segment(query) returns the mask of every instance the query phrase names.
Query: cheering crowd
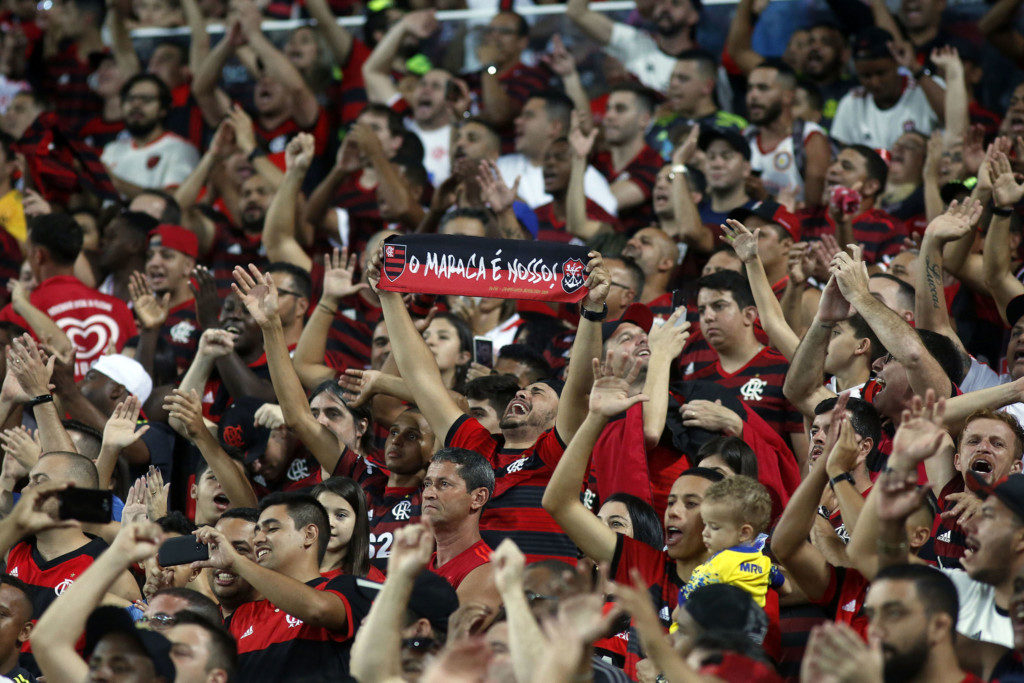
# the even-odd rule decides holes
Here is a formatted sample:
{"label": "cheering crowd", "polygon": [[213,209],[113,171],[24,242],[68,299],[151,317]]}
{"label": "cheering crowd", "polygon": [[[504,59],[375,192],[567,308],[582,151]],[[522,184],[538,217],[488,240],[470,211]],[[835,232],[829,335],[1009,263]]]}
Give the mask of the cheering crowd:
{"label": "cheering crowd", "polygon": [[[570,0],[559,15],[522,17],[507,1],[328,0],[4,0],[0,8],[0,337],[0,681],[316,682],[767,682],[1024,682],[1024,34],[1016,28],[1022,0],[991,0],[965,21],[941,0],[822,0],[816,3],[740,0],[717,35],[700,0],[645,0],[614,16]],[[471,251],[543,266],[552,287],[500,287],[452,263]],[[471,8],[485,18],[439,24],[436,10]],[[417,244],[448,267],[418,270]],[[265,31],[267,19],[292,19],[290,30]],[[338,24],[341,15],[362,19],[355,31]]]}

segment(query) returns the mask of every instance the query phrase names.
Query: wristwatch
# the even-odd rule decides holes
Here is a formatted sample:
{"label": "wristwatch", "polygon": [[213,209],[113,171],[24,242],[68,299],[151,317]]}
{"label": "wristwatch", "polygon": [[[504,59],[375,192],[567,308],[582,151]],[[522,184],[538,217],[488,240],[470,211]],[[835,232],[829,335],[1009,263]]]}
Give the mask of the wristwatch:
{"label": "wristwatch", "polygon": [[672,180],[679,174],[685,174],[687,170],[686,164],[674,164],[670,169],[668,176],[669,179]]}
{"label": "wristwatch", "polygon": [[834,490],[835,486],[842,481],[846,481],[853,485],[854,483],[853,477],[847,471],[829,479],[829,486]]}
{"label": "wristwatch", "polygon": [[488,74],[492,76],[498,74],[498,68],[496,64],[492,63],[484,65],[484,71]]}

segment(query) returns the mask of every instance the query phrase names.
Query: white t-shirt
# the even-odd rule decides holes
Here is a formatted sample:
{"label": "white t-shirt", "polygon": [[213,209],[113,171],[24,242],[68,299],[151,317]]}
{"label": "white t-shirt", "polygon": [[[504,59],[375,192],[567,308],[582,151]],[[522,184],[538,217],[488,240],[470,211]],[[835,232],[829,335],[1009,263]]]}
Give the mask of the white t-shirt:
{"label": "white t-shirt", "polygon": [[423,163],[432,185],[436,188],[450,176],[450,151],[452,128],[450,124],[431,131],[424,131],[412,118],[405,118],[405,126],[420,138],[424,148],[424,154]]}
{"label": "white t-shirt", "polygon": [[959,599],[959,617],[956,630],[963,635],[973,639],[997,644],[1012,649],[1014,645],[1013,629],[1008,615],[997,612],[994,601],[994,587],[971,579],[962,569],[943,569],[939,569],[950,578],[956,587]]}
{"label": "white t-shirt", "polygon": [[198,164],[200,156],[196,148],[184,139],[171,132],[165,132],[162,136],[145,146],[137,146],[129,135],[105,145],[100,159],[112,174],[139,187],[162,189],[178,185],[185,180]]}
{"label": "white t-shirt", "polygon": [[[530,208],[535,209],[552,201],[552,196],[544,191],[543,166],[533,166],[524,155],[517,153],[500,156],[496,164],[504,182],[511,188],[517,176],[520,177],[518,195]],[[613,215],[617,215],[617,202],[605,177],[593,167],[588,164],[584,176],[584,195],[601,206],[604,210]]]}
{"label": "white t-shirt", "polygon": [[[797,201],[804,201],[804,179],[797,165],[792,134],[789,134],[772,149],[766,151],[760,144],[758,135],[751,136],[750,142],[752,170],[761,172],[760,178],[769,194],[776,195],[785,188],[794,187],[798,190]],[[820,126],[811,122],[805,122],[803,129],[804,145],[812,134],[819,133],[827,138],[827,132]]]}
{"label": "white t-shirt", "polygon": [[666,91],[677,59],[662,52],[653,38],[647,33],[626,24],[614,22],[611,35],[608,45],[605,48],[607,52],[618,59],[630,73],[634,74],[645,86],[660,92]]}
{"label": "white t-shirt", "polygon": [[885,110],[879,109],[870,94],[862,87],[853,88],[839,101],[831,128],[832,137],[844,144],[863,144],[875,149],[890,149],[896,140],[907,131],[915,130],[928,135],[939,125],[938,117],[929,104],[922,88],[911,78],[907,78],[902,95],[894,106]]}

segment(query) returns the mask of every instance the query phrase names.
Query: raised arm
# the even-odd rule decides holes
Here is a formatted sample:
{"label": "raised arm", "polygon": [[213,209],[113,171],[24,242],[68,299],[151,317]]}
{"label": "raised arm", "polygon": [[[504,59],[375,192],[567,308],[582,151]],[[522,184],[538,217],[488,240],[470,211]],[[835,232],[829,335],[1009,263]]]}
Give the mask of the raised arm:
{"label": "raised arm", "polygon": [[853,312],[849,302],[844,298],[834,277],[830,277],[822,294],[817,312],[810,326],[795,351],[785,378],[783,389],[784,395],[806,418],[813,418],[814,409],[821,401],[836,396],[833,392],[823,386],[825,358],[830,337],[836,322],[849,318]]}
{"label": "raised arm", "polygon": [[509,648],[516,680],[523,681],[531,680],[537,661],[536,653],[541,651],[545,643],[544,635],[531,610],[523,583],[523,574],[525,563],[525,557],[513,540],[506,538],[498,546],[490,559],[495,568],[494,579],[508,618],[509,634]]}
{"label": "raised arm", "polygon": [[543,60],[562,81],[562,85],[565,93],[572,101],[574,110],[582,117],[582,130],[589,131],[592,127],[592,122],[589,114],[590,101],[585,89],[582,84],[574,56],[565,46],[559,34],[555,34],[551,39],[551,45],[550,52],[543,56]]}
{"label": "raised arm", "polygon": [[274,262],[281,261],[288,262],[310,272],[312,265],[312,260],[295,238],[296,207],[301,187],[313,159],[315,142],[313,136],[307,133],[299,133],[289,142],[285,150],[286,162],[286,170],[283,179],[268,208],[265,219],[262,241],[269,259]]}
{"label": "raised arm", "polygon": [[722,227],[725,240],[731,244],[744,265],[751,287],[759,317],[773,347],[777,349],[789,360],[793,359],[800,340],[786,321],[780,304],[774,293],[758,254],[759,227],[752,232],[739,221],[729,219]]}
{"label": "raised arm", "polygon": [[354,38],[348,30],[339,25],[326,0],[306,0],[305,5],[307,11],[314,20],[317,31],[329,48],[336,64],[340,66],[347,64],[351,54]]}
{"label": "raised arm", "polygon": [[998,0],[978,22],[978,28],[985,37],[1004,55],[1015,63],[1020,63],[1024,58],[1024,37],[1015,27],[1015,15],[1021,5],[1022,0]]}
{"label": "raised arm", "polygon": [[920,250],[915,303],[915,323],[917,328],[937,332],[950,339],[957,348],[962,358],[968,359],[967,352],[951,324],[943,286],[943,245],[973,234],[973,228],[982,211],[981,203],[969,199],[959,206],[955,200],[946,212],[930,222],[925,231]]}
{"label": "raised arm", "polygon": [[130,395],[126,400],[118,403],[103,430],[100,452],[95,462],[99,480],[97,488],[104,490],[108,489],[113,472],[116,466],[118,456],[126,448],[142,437],[149,429],[148,424],[138,428],[138,421],[141,405],[138,398]]}
{"label": "raised arm", "polygon": [[596,128],[592,128],[588,134],[584,136],[581,125],[583,117],[575,109],[572,114],[569,138],[572,155],[570,174],[566,197],[566,231],[586,241],[592,238],[601,231],[602,224],[589,220],[586,211],[586,201],[584,185],[584,178],[587,166],[587,161],[598,132]]}
{"label": "raised arm", "polygon": [[232,507],[256,507],[257,498],[251,484],[239,465],[225,452],[204,421],[198,392],[191,391],[187,394],[176,388],[172,393],[165,397],[164,409],[169,412],[169,423],[176,431],[195,445],[217,479]]}
{"label": "raised arm", "polygon": [[588,37],[602,45],[606,45],[610,42],[614,23],[606,15],[589,9],[587,0],[569,0],[566,9],[566,14]]}
{"label": "raised arm", "polygon": [[983,257],[986,286],[994,299],[1001,316],[1005,319],[1006,305],[1015,297],[1024,293],[1024,285],[1014,275],[1010,269],[1011,250],[1009,246],[1009,235],[1010,213],[1024,195],[1024,184],[1018,184],[1013,175],[1009,160],[1005,154],[998,152],[991,155],[989,162],[989,173],[992,180],[993,202],[996,208],[989,226],[989,230],[986,236]]}
{"label": "raised arm", "polygon": [[464,413],[451,397],[443,382],[440,371],[432,353],[415,327],[400,294],[378,289],[384,244],[370,259],[364,269],[366,281],[379,296],[391,343],[391,353],[397,364],[400,372],[416,399],[416,403],[436,435],[443,440],[447,438],[452,426]]}
{"label": "raised arm", "polygon": [[232,571],[247,581],[262,597],[287,614],[297,617],[311,626],[324,628],[333,631],[346,629],[348,619],[345,604],[339,596],[332,592],[319,590],[273,569],[264,568],[252,560],[238,553],[222,534],[212,527],[206,526],[194,532],[199,540],[209,546],[210,560],[193,563],[193,569],[210,568]]}
{"label": "raised arm", "polygon": [[132,565],[156,555],[164,534],[159,526],[149,521],[137,521],[122,526],[110,547],[97,558],[56,600],[40,617],[31,634],[32,653],[47,680],[76,681],[87,680],[90,667],[76,650],[76,644],[84,631],[90,614],[99,606],[104,596]]}
{"label": "raised arm", "polygon": [[676,147],[672,155],[673,170],[668,176],[672,184],[671,198],[674,216],[667,226],[663,223],[663,227],[669,235],[676,239],[681,239],[687,244],[703,253],[709,252],[714,248],[715,242],[713,231],[704,224],[692,195],[685,167],[690,161],[697,148],[700,125],[694,125],[682,143]]}
{"label": "raised arm", "polygon": [[726,50],[728,54],[744,74],[748,74],[758,66],[764,62],[764,58],[752,49],[752,36],[756,19],[753,10],[754,0],[740,0],[731,21],[726,39]]}
{"label": "raised arm", "polygon": [[643,427],[645,443],[649,447],[656,445],[660,440],[666,424],[669,401],[668,387],[672,366],[682,351],[689,336],[690,323],[683,319],[686,313],[685,307],[680,307],[671,314],[664,324],[652,328],[648,336],[648,343],[650,354],[643,392],[651,400],[643,409]]}
{"label": "raised arm", "polygon": [[542,505],[586,556],[597,562],[612,562],[617,541],[616,534],[584,506],[579,498],[579,492],[588,468],[591,453],[609,418],[623,412],[636,403],[648,400],[644,394],[629,396],[629,387],[639,374],[639,366],[636,359],[630,359],[627,353],[614,358],[611,353],[603,365],[593,360],[594,383],[590,395],[587,416],[568,444],[544,492]]}
{"label": "raised arm", "polygon": [[116,65],[122,76],[127,79],[136,74],[141,70],[140,62],[135,50],[122,10],[122,4],[117,2],[107,2],[106,27],[110,33],[112,51]]}
{"label": "raised arm", "polygon": [[[929,388],[939,396],[949,397],[952,389],[951,381],[938,362],[927,349],[918,334],[898,314],[874,297],[868,288],[868,278],[865,265],[859,258],[855,259],[846,252],[839,252],[832,260],[831,271],[844,297],[863,317],[884,347],[906,370],[911,389],[919,395],[924,395]],[[855,251],[859,252],[859,247],[851,245]]]}
{"label": "raised arm", "polygon": [[963,141],[970,123],[968,107],[969,103],[969,96],[965,78],[963,64],[955,47],[948,46],[933,49],[930,55],[931,61],[942,69],[945,85],[944,100],[945,122],[944,128],[947,144]]}
{"label": "raised arm", "polygon": [[362,69],[368,100],[372,102],[390,105],[395,98],[400,94],[391,74],[392,66],[406,36],[412,35],[421,40],[430,37],[438,28],[435,9],[426,9],[407,13],[387,31],[364,62]]}
{"label": "raised arm", "polygon": [[927,72],[923,72],[917,62],[916,54],[912,45],[907,41],[897,38],[889,47],[891,53],[897,64],[913,74],[918,85],[924,94],[929,105],[939,120],[940,124],[944,125],[946,118],[945,103],[945,89]]}
{"label": "raised arm", "polygon": [[197,0],[181,0],[181,7],[186,23],[189,28],[189,66],[194,74],[210,51],[210,38],[205,18]]}
{"label": "raised arm", "polygon": [[226,94],[218,88],[221,73],[228,59],[244,41],[241,24],[235,19],[230,22],[224,36],[195,69],[192,84],[192,92],[207,124],[212,127],[216,127],[227,114],[230,106],[230,101]]}
{"label": "raised arm", "polygon": [[[50,395],[49,385],[57,358],[53,356],[45,361],[35,342],[27,334],[15,338],[9,346],[7,373],[12,375],[22,390],[16,398],[17,402],[24,403],[36,398]],[[62,424],[62,417],[52,400],[34,405],[33,414],[37,423],[39,440],[43,452],[61,450],[78,452]]]}

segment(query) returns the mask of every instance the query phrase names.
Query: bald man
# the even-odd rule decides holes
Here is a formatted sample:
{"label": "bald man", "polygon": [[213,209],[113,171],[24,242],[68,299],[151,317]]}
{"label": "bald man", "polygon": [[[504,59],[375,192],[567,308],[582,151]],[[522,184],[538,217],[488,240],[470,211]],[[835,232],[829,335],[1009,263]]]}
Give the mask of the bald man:
{"label": "bald man", "polygon": [[622,257],[632,259],[640,268],[644,276],[644,285],[638,300],[653,309],[670,307],[671,303],[671,293],[668,288],[677,262],[679,253],[676,244],[670,236],[659,228],[651,226],[640,230],[627,242],[621,253]]}

